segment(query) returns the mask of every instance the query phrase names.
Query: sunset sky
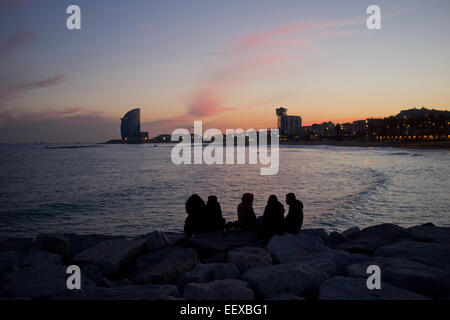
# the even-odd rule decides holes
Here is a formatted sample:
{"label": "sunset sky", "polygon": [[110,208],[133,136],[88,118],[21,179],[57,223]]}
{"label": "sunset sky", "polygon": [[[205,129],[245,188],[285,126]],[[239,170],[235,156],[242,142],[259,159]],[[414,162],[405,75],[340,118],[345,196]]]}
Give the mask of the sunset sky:
{"label": "sunset sky", "polygon": [[[325,121],[342,122],[371,117],[383,117],[398,113],[402,109],[422,106],[450,110],[450,1],[380,0],[303,1],[299,0],[227,0],[108,1],[100,0],[72,1],[0,0],[0,142],[99,142],[120,137],[120,117],[132,108],[141,107],[142,130],[148,131],[151,137],[180,128],[192,126],[194,120],[203,120],[205,128],[276,128],[275,107],[288,108],[288,113],[302,116],[304,125]],[[66,27],[66,9],[72,3],[81,7],[82,30],[69,31]],[[382,16],[382,30],[367,30],[367,7],[372,4],[380,5]]]}

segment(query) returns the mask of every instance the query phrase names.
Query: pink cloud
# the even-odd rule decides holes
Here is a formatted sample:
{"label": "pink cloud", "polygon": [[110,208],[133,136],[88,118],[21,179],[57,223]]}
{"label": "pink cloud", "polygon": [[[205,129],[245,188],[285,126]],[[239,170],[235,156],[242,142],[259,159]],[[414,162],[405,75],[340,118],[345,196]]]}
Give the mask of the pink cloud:
{"label": "pink cloud", "polygon": [[6,55],[10,53],[16,48],[25,43],[37,37],[37,33],[35,31],[27,30],[19,30],[21,31],[16,31],[10,35],[9,36],[9,37],[0,44],[0,57],[4,57]]}

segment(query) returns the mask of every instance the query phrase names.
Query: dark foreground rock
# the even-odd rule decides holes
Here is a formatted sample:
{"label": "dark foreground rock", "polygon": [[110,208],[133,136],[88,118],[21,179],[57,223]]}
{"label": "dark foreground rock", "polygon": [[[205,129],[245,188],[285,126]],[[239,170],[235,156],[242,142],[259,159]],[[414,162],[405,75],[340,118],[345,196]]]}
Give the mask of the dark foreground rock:
{"label": "dark foreground rock", "polygon": [[287,293],[302,296],[314,296],[317,292],[320,284],[328,278],[329,274],[333,274],[335,270],[334,264],[330,261],[317,261],[317,264],[305,263],[294,263],[282,264],[264,267],[250,268],[240,278],[249,283],[250,287],[255,293],[264,298],[271,298],[283,293]]}
{"label": "dark foreground rock", "polygon": [[320,288],[319,300],[426,300],[430,299],[422,295],[383,283],[380,290],[368,290],[366,283],[366,279],[362,278],[346,278],[337,276],[325,281]]}
{"label": "dark foreground rock", "polygon": [[192,248],[170,247],[150,252],[139,257],[135,265],[130,269],[129,273],[132,283],[137,284],[175,284],[182,273],[192,270],[199,262],[196,251]]}
{"label": "dark foreground rock", "polygon": [[256,247],[243,247],[234,249],[228,252],[227,258],[230,263],[234,264],[238,268],[241,273],[245,272],[248,269],[254,267],[265,266],[272,265],[272,258],[270,253],[266,250],[262,248]]}
{"label": "dark foreground rock", "polygon": [[178,299],[180,294],[176,286],[172,285],[126,285],[128,286],[123,286],[111,288],[96,287],[78,291],[65,292],[64,294],[54,297],[53,300],[173,300]]}
{"label": "dark foreground rock", "polygon": [[389,284],[430,297],[438,299],[447,292],[450,292],[450,274],[438,268],[428,266],[424,264],[401,258],[385,257],[377,257],[369,262],[351,265],[346,268],[347,275],[351,277],[358,277],[367,279],[368,275],[366,271],[369,265],[378,265],[382,271],[382,282]]}
{"label": "dark foreground rock", "polygon": [[230,263],[209,263],[207,264],[199,264],[192,270],[183,274],[178,281],[178,287],[183,291],[186,286],[190,283],[203,283],[217,280],[234,279],[239,277],[240,273],[238,268],[234,264]]}
{"label": "dark foreground rock", "polygon": [[226,280],[218,280],[210,282],[204,283],[192,283],[187,286],[184,291],[184,298],[191,300],[254,300],[254,295],[253,291],[248,288],[248,284],[243,281],[235,279],[230,279]]}
{"label": "dark foreground rock", "polygon": [[[61,234],[47,234],[25,239],[7,239],[0,242],[0,298],[13,299],[81,299],[85,300],[198,299],[252,300],[256,299],[294,300],[303,299],[362,300],[397,299],[406,300],[427,299],[444,300],[450,298],[450,228],[438,227],[428,224],[406,229],[392,224],[383,224],[361,229],[355,227],[341,233],[335,232],[328,233],[322,229],[306,229],[298,233],[273,236],[264,249],[255,232],[206,233],[187,239],[183,234],[154,232],[131,239],[121,236]],[[77,265],[81,268],[82,290],[68,290],[66,282],[68,277],[67,270],[68,265]],[[381,269],[381,290],[368,290],[366,283],[368,277],[367,266],[376,265]]]}
{"label": "dark foreground rock", "polygon": [[395,257],[407,259],[442,269],[450,273],[450,245],[446,244],[433,243],[417,242],[409,241],[411,242],[406,242],[398,243],[380,248],[375,252],[375,256]]}
{"label": "dark foreground rock", "polygon": [[324,246],[322,242],[318,238],[307,235],[301,233],[297,235],[291,234],[287,234],[280,236],[275,234],[270,240],[266,247],[266,248],[273,256],[276,262],[283,263],[287,263],[295,261],[300,257],[310,254],[323,251],[330,250],[328,247]]}

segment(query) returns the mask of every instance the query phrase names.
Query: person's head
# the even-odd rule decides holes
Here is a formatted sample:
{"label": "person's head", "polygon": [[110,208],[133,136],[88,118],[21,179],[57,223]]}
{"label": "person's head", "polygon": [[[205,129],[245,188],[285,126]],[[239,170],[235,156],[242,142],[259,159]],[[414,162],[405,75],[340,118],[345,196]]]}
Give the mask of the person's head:
{"label": "person's head", "polygon": [[207,202],[207,206],[209,205],[213,205],[218,203],[217,196],[211,195],[208,198]]}
{"label": "person's head", "polygon": [[186,202],[186,211],[189,215],[198,213],[199,212],[205,208],[205,204],[203,200],[199,195],[195,194],[194,194],[190,196]]}
{"label": "person's head", "polygon": [[274,195],[270,195],[272,196],[269,196],[268,200],[267,205],[274,205],[278,203],[278,200],[276,196]]}
{"label": "person's head", "polygon": [[247,205],[251,205],[253,204],[253,200],[254,198],[253,194],[249,193],[244,193],[242,197],[242,203],[249,204]]}
{"label": "person's head", "polygon": [[286,194],[286,203],[289,205],[293,204],[296,199],[296,197],[294,193],[290,193]]}

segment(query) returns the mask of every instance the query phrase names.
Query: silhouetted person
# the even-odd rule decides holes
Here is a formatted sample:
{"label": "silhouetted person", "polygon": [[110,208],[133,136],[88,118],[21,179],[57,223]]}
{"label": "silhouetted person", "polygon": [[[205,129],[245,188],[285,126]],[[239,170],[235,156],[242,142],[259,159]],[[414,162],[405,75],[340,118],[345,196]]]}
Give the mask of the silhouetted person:
{"label": "silhouetted person", "polygon": [[271,236],[275,234],[280,235],[284,234],[285,230],[284,208],[275,195],[271,195],[268,200],[267,204],[265,208],[262,220],[262,240],[265,245],[269,241]]}
{"label": "silhouetted person", "polygon": [[211,231],[223,230],[225,225],[225,220],[222,215],[222,212],[221,207],[217,200],[217,196],[212,195],[207,198],[209,199],[208,200],[206,206],[207,228]]}
{"label": "silhouetted person", "polygon": [[238,220],[238,225],[240,229],[250,229],[256,227],[257,220],[253,208],[253,194],[249,193],[244,193],[242,197],[241,202],[238,206],[237,208]]}
{"label": "silhouetted person", "polygon": [[302,226],[303,220],[303,203],[296,199],[295,193],[290,193],[286,195],[286,202],[289,206],[289,210],[286,216],[286,231],[290,233],[294,233],[295,234],[299,232]]}
{"label": "silhouetted person", "polygon": [[195,233],[199,233],[208,231],[206,217],[206,206],[202,198],[196,194],[192,194],[186,202],[186,211],[188,215],[185,221],[184,232],[189,236]]}

